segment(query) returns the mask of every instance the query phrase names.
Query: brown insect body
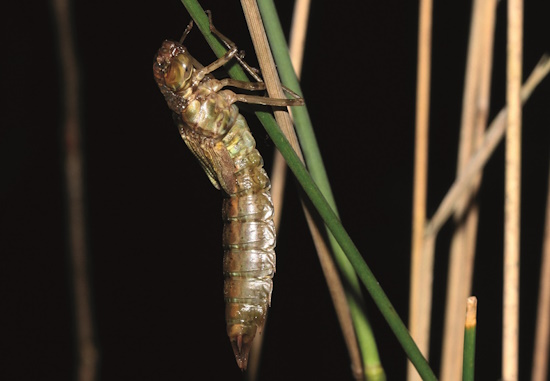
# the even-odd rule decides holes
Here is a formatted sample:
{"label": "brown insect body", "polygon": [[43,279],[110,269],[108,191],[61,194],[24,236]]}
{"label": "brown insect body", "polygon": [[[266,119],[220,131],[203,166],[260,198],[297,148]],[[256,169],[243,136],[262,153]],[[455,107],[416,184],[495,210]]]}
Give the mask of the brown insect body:
{"label": "brown insect body", "polygon": [[224,250],[223,264],[227,330],[239,367],[246,370],[249,351],[257,330],[263,327],[272,292],[272,280],[275,270],[275,254],[274,249],[276,240],[269,179],[263,167],[263,160],[255,146],[255,141],[244,118],[235,106],[236,96],[232,91],[222,89],[224,84],[214,78],[190,56],[186,49],[177,42],[165,41],[159,51],[153,68],[156,81],[174,115],[180,134],[189,148],[197,158],[213,185],[224,192],[222,215],[224,225],[222,242]]}

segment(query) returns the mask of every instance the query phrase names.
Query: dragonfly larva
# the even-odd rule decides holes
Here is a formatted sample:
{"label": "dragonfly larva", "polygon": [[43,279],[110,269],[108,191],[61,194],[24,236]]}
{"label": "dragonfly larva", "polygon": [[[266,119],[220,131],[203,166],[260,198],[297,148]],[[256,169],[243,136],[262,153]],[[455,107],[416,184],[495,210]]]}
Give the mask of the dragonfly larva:
{"label": "dragonfly larva", "polygon": [[[253,69],[244,63],[234,43],[217,31],[209,20],[211,30],[229,49],[225,55],[207,66],[202,65],[192,57],[182,43],[192,27],[191,22],[179,42],[165,40],[158,52],[153,68],[155,79],[171,110],[182,138],[199,162],[213,185],[224,193],[222,216],[224,224],[222,241],[224,252],[223,264],[227,330],[238,365],[242,370],[246,369],[250,347],[258,329],[262,327],[271,298],[273,277],[275,270],[275,245],[276,241],[269,179],[263,167],[263,159],[255,147],[255,141],[244,118],[239,112],[235,102],[242,102],[274,106],[303,105],[302,98],[280,99],[234,93],[226,87],[231,87],[249,90],[265,90],[265,86]],[[232,59],[237,59],[259,82],[243,82],[228,78],[219,80],[209,74]]]}

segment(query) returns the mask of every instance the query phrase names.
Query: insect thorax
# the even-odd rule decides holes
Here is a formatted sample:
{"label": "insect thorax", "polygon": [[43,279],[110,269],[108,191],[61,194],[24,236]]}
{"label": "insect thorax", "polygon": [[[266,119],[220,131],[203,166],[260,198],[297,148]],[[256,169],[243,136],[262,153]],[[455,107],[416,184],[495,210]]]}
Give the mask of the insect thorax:
{"label": "insect thorax", "polygon": [[199,86],[193,93],[188,101],[187,106],[182,112],[182,116],[185,123],[196,132],[202,135],[216,139],[221,139],[233,126],[239,114],[238,108],[228,102],[224,96],[224,91],[216,92],[205,86]]}

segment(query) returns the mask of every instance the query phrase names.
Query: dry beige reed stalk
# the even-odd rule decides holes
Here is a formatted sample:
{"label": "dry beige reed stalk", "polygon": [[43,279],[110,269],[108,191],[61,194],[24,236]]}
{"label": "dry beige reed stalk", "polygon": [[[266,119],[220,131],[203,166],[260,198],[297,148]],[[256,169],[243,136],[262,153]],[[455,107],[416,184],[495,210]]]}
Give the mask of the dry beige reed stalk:
{"label": "dry beige reed stalk", "polygon": [[[423,255],[425,253],[424,230],[426,219],[427,182],[428,172],[428,146],[429,124],[431,56],[432,24],[432,14],[433,4],[432,0],[422,0],[420,3],[419,18],[416,108],[416,125],[414,171],[412,225],[410,299],[409,320],[409,329],[413,338],[424,356],[428,359],[429,341],[429,330],[431,310],[431,295],[433,260]],[[420,380],[419,375],[410,361],[407,370],[408,380]]]}
{"label": "dry beige reed stalk", "polygon": [[502,379],[506,381],[516,381],[518,377],[519,341],[519,302],[520,230],[521,190],[521,92],[522,67],[523,7],[523,0],[508,0],[507,47],[507,77],[506,85],[507,119],[505,154],[505,194],[504,217],[504,255],[503,298]]}
{"label": "dry beige reed stalk", "polygon": [[[479,211],[475,198],[481,182],[481,171],[458,200],[454,215],[456,227],[451,243],[448,275],[447,294],[443,339],[441,381],[457,381],[461,380],[464,340],[464,313],[471,287]],[[492,60],[494,28],[496,12],[496,1],[477,0],[473,3],[467,61],[457,165],[457,178],[463,173],[469,160],[482,141],[487,121]]]}

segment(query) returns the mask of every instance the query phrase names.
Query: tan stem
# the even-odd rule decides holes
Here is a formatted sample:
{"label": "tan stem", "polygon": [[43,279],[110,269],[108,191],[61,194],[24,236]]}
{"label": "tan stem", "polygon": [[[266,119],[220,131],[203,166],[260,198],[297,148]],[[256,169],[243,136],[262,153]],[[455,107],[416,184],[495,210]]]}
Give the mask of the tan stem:
{"label": "tan stem", "polygon": [[[450,250],[443,345],[441,381],[460,381],[463,357],[465,310],[473,276],[473,267],[479,210],[475,199],[481,182],[481,171],[457,201],[454,216],[456,227],[452,240]],[[492,60],[494,25],[496,10],[496,1],[475,0],[473,4],[467,62],[460,136],[457,165],[457,177],[463,174],[469,160],[481,144],[487,121]]]}
{"label": "tan stem", "polygon": [[[428,359],[429,343],[429,325],[431,312],[431,275],[433,264],[433,254],[430,261],[429,252],[423,249],[424,228],[426,219],[427,182],[428,170],[428,145],[429,123],[431,52],[432,14],[433,0],[422,0],[420,4],[419,19],[417,89],[415,150],[412,223],[410,304],[409,315],[409,329],[413,338],[424,356]],[[413,365],[409,361],[407,371],[409,380],[419,380],[419,376]]]}
{"label": "tan stem", "polygon": [[502,379],[506,381],[516,381],[518,377],[519,339],[519,282],[520,248],[521,169],[521,98],[520,94],[522,71],[522,41],[523,19],[523,0],[508,0],[507,78],[506,85],[507,119],[505,154],[505,180],[504,233],[503,320],[502,355]]}

